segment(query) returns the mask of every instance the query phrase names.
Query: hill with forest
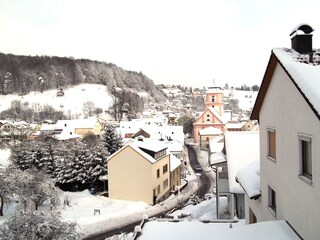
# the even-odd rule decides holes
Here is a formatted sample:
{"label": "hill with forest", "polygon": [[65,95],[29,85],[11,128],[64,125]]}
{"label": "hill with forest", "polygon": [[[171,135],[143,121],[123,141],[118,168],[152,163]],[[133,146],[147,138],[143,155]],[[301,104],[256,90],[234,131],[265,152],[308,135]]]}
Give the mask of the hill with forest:
{"label": "hill with forest", "polygon": [[128,71],[111,63],[97,61],[85,59],[77,59],[64,57],[46,56],[21,56],[10,54],[6,54],[0,53],[0,94],[4,95],[9,94],[15,94],[24,95],[34,91],[42,92],[46,90],[56,89],[60,86],[64,88],[84,83],[97,84],[105,85],[110,92],[113,86],[115,87],[136,92],[147,92],[151,98],[157,101],[162,101],[165,97],[156,87],[153,81],[141,72]]}

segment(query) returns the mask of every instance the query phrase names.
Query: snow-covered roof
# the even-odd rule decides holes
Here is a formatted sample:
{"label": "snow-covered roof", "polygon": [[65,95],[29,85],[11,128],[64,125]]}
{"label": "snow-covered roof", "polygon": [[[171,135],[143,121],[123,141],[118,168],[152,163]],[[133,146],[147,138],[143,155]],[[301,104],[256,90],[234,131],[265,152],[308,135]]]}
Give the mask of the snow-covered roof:
{"label": "snow-covered roof", "polygon": [[58,120],[55,126],[56,129],[61,129],[65,127],[74,128],[94,128],[96,123],[97,123],[97,118],[88,118],[86,119],[82,119],[64,120]]}
{"label": "snow-covered roof", "polygon": [[209,143],[210,150],[212,153],[221,152],[224,148],[224,136],[219,136],[217,137],[216,137],[210,140]]}
{"label": "snow-covered roof", "polygon": [[68,140],[78,138],[82,137],[81,136],[73,132],[69,132],[68,129],[64,129],[60,134],[56,134],[52,135],[53,138],[57,140]]}
{"label": "snow-covered roof", "polygon": [[175,140],[171,140],[173,141],[163,141],[166,146],[168,147],[168,151],[171,152],[179,152],[183,151],[183,143],[179,142]]}
{"label": "snow-covered roof", "polygon": [[211,107],[206,108],[209,109],[215,116],[215,117],[219,118],[218,119],[221,123],[225,123],[225,119],[217,112],[215,108]]}
{"label": "snow-covered roof", "polygon": [[55,128],[55,124],[48,124],[44,123],[44,125],[43,123],[40,129],[40,131],[53,131]]}
{"label": "snow-covered roof", "polygon": [[136,141],[137,146],[140,148],[141,148],[155,152],[158,152],[162,150],[167,149],[167,146],[162,142],[158,140],[148,139],[150,138],[146,138],[142,140],[144,141]]}
{"label": "snow-covered roof", "polygon": [[281,49],[273,49],[273,52],[277,57],[291,76],[295,82],[319,114],[320,112],[320,80],[319,82],[320,76],[320,66],[318,65],[314,66],[313,64],[309,64],[303,63],[298,61],[297,58],[299,54],[293,50]]}
{"label": "snow-covered roof", "polygon": [[220,87],[211,87],[213,88],[209,88],[206,92],[206,94],[219,93],[223,93],[223,92]]}
{"label": "snow-covered roof", "polygon": [[243,122],[241,123],[227,123],[225,127],[228,129],[241,129],[245,123]]}
{"label": "snow-covered roof", "polygon": [[117,133],[124,137],[126,133],[129,133],[133,134],[137,132],[141,129],[150,134],[150,138],[159,140],[161,138],[165,140],[170,138],[179,142],[183,143],[184,139],[183,126],[178,126],[160,125],[160,123],[144,122],[144,119],[136,119],[138,120],[123,123],[121,122],[119,128],[116,128]]}
{"label": "snow-covered roof", "polygon": [[211,126],[200,130],[199,133],[199,135],[219,135],[223,133],[221,130]]}
{"label": "snow-covered roof", "polygon": [[[259,119],[259,113],[265,96],[269,85],[271,80],[273,71],[278,61],[288,74],[288,77],[291,79],[310,107],[315,113],[320,120],[320,117],[320,73],[320,68],[319,63],[311,63],[309,60],[309,55],[304,55],[297,52],[293,50],[284,48],[274,48],[272,52],[268,67],[266,73],[262,82],[260,90],[252,112],[251,119]],[[319,61],[319,55],[318,57],[319,50],[316,50],[317,54],[315,52],[313,59]]]}
{"label": "snow-covered roof", "polygon": [[225,132],[226,151],[227,157],[228,172],[229,178],[230,192],[233,193],[244,193],[244,192],[240,185],[236,182],[235,178],[238,171],[249,164],[259,160],[260,158],[259,132],[254,131],[240,131],[238,132]]}
{"label": "snow-covered roof", "polygon": [[217,152],[210,155],[210,165],[220,165],[218,164],[226,163],[227,159],[226,161],[226,157],[225,154],[224,154],[220,152]]}
{"label": "snow-covered roof", "polygon": [[235,227],[229,228],[230,224],[221,223],[205,224],[198,222],[191,221],[185,220],[187,221],[174,222],[152,221],[145,224],[142,230],[142,233],[138,240],[147,240],[151,239],[156,240],[161,239],[178,239],[189,240],[200,239],[204,240],[209,239],[222,240],[229,239],[246,240],[244,239],[275,240],[296,240],[301,239],[286,222],[285,220],[275,221],[268,221],[251,224],[236,226],[236,224],[231,224]]}
{"label": "snow-covered roof", "polygon": [[117,151],[108,157],[107,160],[108,162],[111,159],[116,155],[126,148],[130,147],[131,148],[134,150],[146,159],[151,163],[155,163],[156,161],[155,159],[145,152],[139,148],[139,146],[135,143],[131,143],[126,145],[125,145]]}
{"label": "snow-covered roof", "polygon": [[172,172],[181,165],[181,160],[176,157],[172,154],[170,154],[170,172]]}
{"label": "snow-covered roof", "polygon": [[243,188],[249,198],[253,199],[257,199],[261,196],[260,185],[260,165],[259,161],[256,161],[245,167],[240,169],[237,173],[236,178],[237,180]]}

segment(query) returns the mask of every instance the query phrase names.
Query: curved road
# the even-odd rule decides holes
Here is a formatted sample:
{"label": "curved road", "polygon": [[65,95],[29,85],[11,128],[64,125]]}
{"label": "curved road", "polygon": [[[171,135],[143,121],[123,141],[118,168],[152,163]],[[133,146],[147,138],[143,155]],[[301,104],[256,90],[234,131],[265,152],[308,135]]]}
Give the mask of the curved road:
{"label": "curved road", "polygon": [[207,172],[203,171],[203,170],[199,162],[195,151],[192,146],[188,145],[187,146],[190,165],[194,171],[196,173],[200,173],[201,175],[199,180],[200,186],[198,192],[198,196],[200,199],[204,197],[206,193],[210,192],[209,191],[212,187],[213,181],[212,179]]}

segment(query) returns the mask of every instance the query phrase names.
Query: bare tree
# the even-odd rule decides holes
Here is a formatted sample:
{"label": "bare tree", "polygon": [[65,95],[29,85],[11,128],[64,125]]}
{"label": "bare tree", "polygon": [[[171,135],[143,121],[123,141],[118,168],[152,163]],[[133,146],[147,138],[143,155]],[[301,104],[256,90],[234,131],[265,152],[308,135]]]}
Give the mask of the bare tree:
{"label": "bare tree", "polygon": [[22,212],[14,215],[9,219],[0,227],[1,239],[6,240],[17,239],[36,240],[45,239],[58,240],[63,239],[76,240],[81,239],[81,235],[77,232],[78,228],[77,224],[74,222],[63,222],[60,213],[56,212],[51,213],[45,213],[38,211],[34,212]]}
{"label": "bare tree", "polygon": [[35,209],[38,210],[38,208],[44,201],[51,198],[54,202],[58,202],[58,196],[59,192],[54,186],[54,184],[52,180],[48,178],[46,174],[40,171],[33,170],[26,170],[24,171],[16,169],[12,169],[9,173],[6,179],[8,183],[8,188],[13,192],[19,196],[20,203],[23,205],[25,213],[27,211],[27,207],[30,201],[34,203]]}
{"label": "bare tree", "polygon": [[95,110],[95,106],[94,102],[90,101],[86,101],[85,103],[84,101],[83,108],[83,113],[85,117],[89,117],[93,116]]}

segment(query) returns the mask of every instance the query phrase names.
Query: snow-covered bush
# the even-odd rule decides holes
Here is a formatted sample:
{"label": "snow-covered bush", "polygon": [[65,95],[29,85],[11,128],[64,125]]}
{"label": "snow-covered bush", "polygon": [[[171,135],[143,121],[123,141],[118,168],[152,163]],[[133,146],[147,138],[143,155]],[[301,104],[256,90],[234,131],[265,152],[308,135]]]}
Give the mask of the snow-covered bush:
{"label": "snow-covered bush", "polygon": [[72,240],[76,240],[81,238],[80,234],[77,231],[77,224],[73,222],[63,222],[59,213],[57,212],[52,212],[46,213],[39,211],[32,212],[24,212],[18,213],[14,215],[5,222],[0,228],[0,239],[5,240],[15,240],[19,239],[30,240],[44,240],[42,239],[59,240],[65,239]]}

